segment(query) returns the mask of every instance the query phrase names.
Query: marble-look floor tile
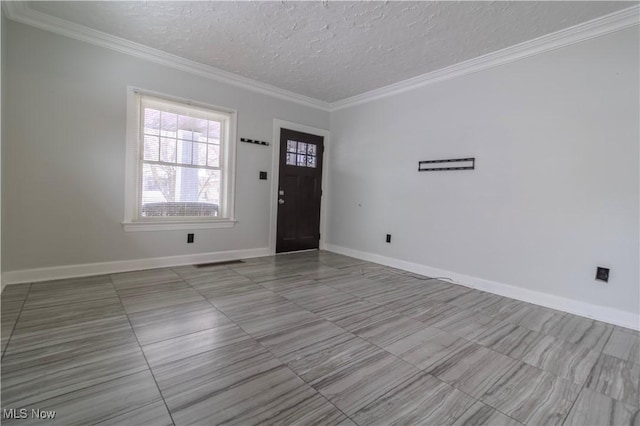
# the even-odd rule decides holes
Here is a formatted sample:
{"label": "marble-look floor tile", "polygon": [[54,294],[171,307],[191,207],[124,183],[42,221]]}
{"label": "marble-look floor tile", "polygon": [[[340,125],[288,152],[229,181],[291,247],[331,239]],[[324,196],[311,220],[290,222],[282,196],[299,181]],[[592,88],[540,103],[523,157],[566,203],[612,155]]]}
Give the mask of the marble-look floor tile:
{"label": "marble-look floor tile", "polygon": [[431,293],[429,293],[432,301],[436,302],[445,303],[455,306],[451,302],[466,295],[470,293],[478,295],[482,294],[479,291],[470,289],[457,285],[446,283],[447,285],[443,287],[439,290]]}
{"label": "marble-look floor tile", "polygon": [[317,423],[338,424],[346,417],[257,343],[246,341],[217,349],[155,367],[154,371],[163,395],[177,425],[196,424],[235,424],[242,425],[266,423],[271,424]]}
{"label": "marble-look floor tile", "polygon": [[357,360],[342,367],[313,382],[313,386],[332,403],[347,415],[351,416],[361,409],[373,402],[414,375],[419,374],[419,370],[407,363],[383,351],[379,350],[370,356]]}
{"label": "marble-look floor tile", "polygon": [[375,295],[384,294],[398,289],[397,287],[390,283],[380,282],[360,277],[353,279],[345,277],[339,277],[344,279],[345,281],[332,284],[326,284],[343,291],[349,293],[357,297],[362,298],[370,297]]}
{"label": "marble-look floor tile", "polygon": [[229,324],[177,337],[143,346],[143,350],[151,368],[167,363],[185,358],[218,348],[226,346],[246,340],[253,340],[247,334],[234,324]]}
{"label": "marble-look floor tile", "polygon": [[44,307],[36,309],[27,310],[23,310],[16,325],[16,331],[31,330],[45,330],[68,325],[79,324],[90,321],[109,318],[122,315],[125,313],[118,297],[113,298],[94,300],[66,305]]}
{"label": "marble-look floor tile", "polygon": [[110,276],[116,290],[154,285],[170,282],[180,281],[181,277],[172,270],[167,268],[165,269],[157,269],[137,271],[114,274]]}
{"label": "marble-look floor tile", "polygon": [[319,312],[337,304],[353,303],[359,301],[359,299],[349,294],[325,285],[318,285],[314,286],[308,286],[285,291],[280,293],[284,297],[305,309],[315,312]]}
{"label": "marble-look floor tile", "polygon": [[4,406],[20,406],[33,405],[38,402],[124,376],[149,370],[139,346],[135,341],[124,345],[107,348],[99,351],[88,352],[50,362],[35,365],[30,368],[2,372],[2,399]]}
{"label": "marble-look floor tile", "polygon": [[261,291],[265,289],[258,284],[248,280],[239,280],[235,282],[229,282],[219,283],[216,285],[211,285],[207,287],[202,286],[196,289],[198,292],[207,299],[215,302],[216,300],[236,295],[242,295],[249,292],[256,291]]}
{"label": "marble-look floor tile", "polygon": [[350,333],[346,332],[335,336],[322,340],[279,357],[290,368],[305,381],[312,384],[334,372],[338,371],[358,360],[366,358],[380,352],[378,347]]}
{"label": "marble-look floor tile", "polygon": [[241,263],[197,268],[193,265],[6,287],[0,299],[1,342],[6,350],[2,360],[2,399],[7,404],[58,410],[54,424],[219,424],[355,424],[394,424],[473,425],[568,424],[640,424],[639,400],[640,364],[637,332],[411,273],[331,253],[318,251],[248,259]]}
{"label": "marble-look floor tile", "polygon": [[24,304],[24,309],[31,309],[50,306],[65,305],[99,299],[118,297],[113,285],[107,277],[107,282],[75,282],[71,283],[42,285],[41,286],[33,285]]}
{"label": "marble-look floor tile", "polygon": [[429,375],[422,373],[414,376],[390,390],[354,414],[352,418],[356,423],[365,425],[414,424],[444,425],[451,424],[475,403],[474,399]]}
{"label": "marble-look floor tile", "polygon": [[364,297],[365,301],[386,307],[397,303],[401,303],[410,300],[415,299],[417,293],[412,289],[396,284],[392,287],[387,284],[390,288],[388,290]]}
{"label": "marble-look floor tile", "polygon": [[566,314],[554,310],[529,304],[504,319],[506,321],[541,333],[546,334],[558,324]]}
{"label": "marble-look floor tile", "polygon": [[268,290],[260,286],[256,288],[251,288],[247,289],[242,293],[228,295],[208,299],[214,306],[226,314],[230,316],[236,317],[248,314],[254,314],[257,312],[268,311],[290,303],[287,299],[276,293]]}
{"label": "marble-look floor tile", "polygon": [[505,322],[501,322],[472,339],[473,341],[500,353],[515,359],[521,360],[532,352],[539,345],[549,346],[549,342],[554,342],[553,338],[517,325]]}
{"label": "marble-look floor tile", "polygon": [[201,286],[206,286],[207,284],[236,279],[248,280],[249,279],[235,271],[225,266],[212,267],[196,268],[192,266],[186,266],[188,267],[176,268],[172,268],[178,275],[187,282],[195,287]]}
{"label": "marble-look floor tile", "polygon": [[266,313],[261,316],[243,320],[237,322],[246,332],[256,338],[262,338],[274,333],[278,333],[289,328],[298,326],[307,323],[316,321],[320,318],[314,314],[299,308],[295,305],[284,308],[278,312]]}
{"label": "marble-look floor tile", "polygon": [[412,334],[425,328],[424,324],[411,318],[400,315],[396,315],[373,323],[361,328],[354,330],[353,333],[381,347],[386,347],[402,339],[407,336]]}
{"label": "marble-look floor tile", "polygon": [[287,291],[315,285],[320,285],[320,282],[312,279],[305,278],[296,275],[296,276],[289,277],[260,282],[260,285],[274,292],[281,294]]}
{"label": "marble-look floor tile", "polygon": [[145,286],[134,287],[123,289],[117,289],[117,295],[122,298],[127,298],[139,296],[151,296],[162,293],[173,291],[177,291],[187,289],[192,290],[190,285],[181,280],[176,281],[166,282]]}
{"label": "marble-look floor tile", "polygon": [[492,317],[478,313],[472,310],[468,310],[468,311],[455,314],[436,322],[432,323],[431,326],[448,332],[454,335],[470,340],[491,328],[499,324],[500,322]]}
{"label": "marble-look floor tile", "polygon": [[520,362],[476,344],[470,343],[438,361],[426,370],[430,374],[474,397],[478,398],[497,383],[503,375]]}
{"label": "marble-look floor tile", "polygon": [[190,287],[177,290],[146,294],[142,294],[128,297],[121,297],[121,303],[128,315],[149,310],[158,309],[170,306],[205,300],[200,294]]}
{"label": "marble-look floor tile", "polygon": [[46,281],[36,282],[31,284],[31,290],[48,290],[54,287],[62,289],[75,288],[80,288],[84,286],[99,284],[112,283],[111,279],[109,275],[93,275],[95,276],[77,277]]}
{"label": "marble-look floor tile", "polygon": [[366,327],[377,322],[386,320],[397,315],[393,312],[381,307],[365,302],[350,302],[342,304],[335,305],[324,310],[318,312],[318,315],[326,319],[347,330],[352,331]]}
{"label": "marble-look floor tile", "polygon": [[430,327],[425,328],[405,337],[383,348],[422,370],[426,370],[436,362],[460,349],[469,343],[467,340],[458,337],[446,332]]}
{"label": "marble-look floor tile", "polygon": [[384,306],[385,308],[393,311],[398,314],[409,316],[413,316],[434,304],[439,303],[431,300],[429,295],[416,294],[415,296],[404,298],[387,303]]}
{"label": "marble-look floor tile", "polygon": [[132,410],[124,410],[117,415],[106,420],[96,423],[96,426],[119,426],[123,425],[132,426],[173,426],[173,422],[167,409],[164,401],[160,400]]}
{"label": "marble-look floor tile", "polygon": [[[146,370],[141,372],[129,375],[71,392],[49,399],[41,401],[31,406],[23,406],[19,408],[36,409],[56,412],[55,419],[47,420],[45,424],[58,425],[84,425],[105,422],[112,418],[120,415],[124,412],[136,410],[162,399],[150,371]],[[44,424],[43,419],[29,418],[16,420],[3,419],[3,424],[17,424],[21,425]]]}
{"label": "marble-look floor tile", "polygon": [[605,354],[631,362],[640,363],[640,333],[617,327],[615,327],[611,335],[609,340],[603,350],[604,355]]}
{"label": "marble-look floor tile", "polygon": [[350,418],[346,418],[346,419],[339,423],[337,426],[357,426]]}
{"label": "marble-look floor tile", "polygon": [[540,341],[533,347],[522,357],[522,361],[580,385],[584,383],[590,373],[592,368],[598,359],[598,352],[591,350],[586,346],[564,342],[553,338],[548,338]]}
{"label": "marble-look floor tile", "polygon": [[11,311],[19,311],[22,307],[23,303],[26,298],[32,284],[14,284],[12,285],[7,285],[0,296],[0,308],[3,313]]}
{"label": "marble-look floor tile", "polygon": [[588,389],[583,389],[578,399],[571,410],[564,424],[568,426],[601,425],[632,426],[640,424],[640,408],[637,406],[628,405],[616,400],[592,391]]}
{"label": "marble-look floor tile", "polygon": [[640,364],[633,363],[617,358],[608,355],[602,354],[598,359],[585,383],[586,388],[620,401],[635,406],[640,406]]}
{"label": "marble-look floor tile", "polygon": [[415,309],[411,312],[407,314],[415,319],[424,323],[425,325],[430,326],[438,322],[443,321],[456,315],[465,314],[465,310],[450,304],[434,301],[429,302],[431,303],[424,304],[420,307]]}
{"label": "marble-look floor tile", "polygon": [[598,321],[574,315],[565,315],[565,317],[554,327],[548,331],[548,334],[560,340],[575,344],[579,344],[598,352],[601,352],[608,340],[615,326]]}
{"label": "marble-look floor tile", "polygon": [[478,426],[482,425],[493,426],[520,426],[523,424],[510,417],[481,402],[477,401],[460,417],[455,421],[454,426]]}
{"label": "marble-look floor tile", "polygon": [[579,386],[521,362],[519,362],[489,387],[480,398],[480,400],[524,424],[536,424],[558,425],[562,423],[577,397],[580,390]]}
{"label": "marble-look floor tile", "polygon": [[207,301],[194,302],[131,314],[129,318],[140,344],[144,345],[224,325],[231,324],[230,320]]}
{"label": "marble-look floor tile", "polygon": [[262,345],[269,349],[272,353],[278,357],[284,356],[292,352],[301,351],[310,346],[315,346],[331,340],[338,335],[345,334],[345,330],[325,320],[320,319],[315,321],[298,324],[280,331],[267,334],[258,340]]}
{"label": "marble-look floor tile", "polygon": [[447,302],[466,310],[478,311],[483,307],[489,306],[501,300],[501,296],[499,296],[489,293],[473,289],[466,289],[469,291],[462,293],[457,297],[451,299]]}
{"label": "marble-look floor tile", "polygon": [[276,279],[289,277],[296,276],[301,276],[297,271],[293,269],[274,266],[266,268],[262,266],[254,271],[240,270],[236,268],[232,268],[236,271],[250,279],[256,283],[260,283],[266,281],[271,281]]}
{"label": "marble-look floor tile", "polygon": [[224,275],[219,274],[215,275],[202,275],[192,278],[184,279],[187,283],[197,290],[214,289],[220,286],[227,286],[231,284],[241,284],[254,283],[250,280],[242,275],[230,270],[226,270]]}
{"label": "marble-look floor tile", "polygon": [[20,330],[13,335],[2,362],[2,373],[9,372],[21,369],[34,368],[44,364],[55,362],[64,359],[78,357],[84,354],[96,351],[106,351],[110,348],[137,342],[126,316],[121,316],[96,320],[49,329],[41,330]]}
{"label": "marble-look floor tile", "polygon": [[320,264],[314,267],[304,268],[306,269],[300,273],[304,277],[312,279],[318,279],[330,278],[338,276],[344,276],[349,275],[349,272],[333,267],[326,265]]}

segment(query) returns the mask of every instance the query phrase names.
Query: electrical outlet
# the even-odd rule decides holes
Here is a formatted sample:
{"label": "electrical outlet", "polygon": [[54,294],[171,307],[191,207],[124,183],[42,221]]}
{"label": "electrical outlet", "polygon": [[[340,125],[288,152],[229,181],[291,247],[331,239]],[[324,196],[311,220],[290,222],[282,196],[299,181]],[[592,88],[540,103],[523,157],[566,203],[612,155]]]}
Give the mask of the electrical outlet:
{"label": "electrical outlet", "polygon": [[387,243],[391,243],[391,234],[386,234],[386,241]]}
{"label": "electrical outlet", "polygon": [[187,243],[194,243],[194,234],[192,233],[188,233],[187,236]]}
{"label": "electrical outlet", "polygon": [[599,267],[597,267],[597,270],[595,279],[600,281],[607,282],[608,282],[610,270],[609,268]]}
{"label": "electrical outlet", "polygon": [[267,180],[267,172],[265,171],[260,171],[259,174],[259,179],[262,180]]}

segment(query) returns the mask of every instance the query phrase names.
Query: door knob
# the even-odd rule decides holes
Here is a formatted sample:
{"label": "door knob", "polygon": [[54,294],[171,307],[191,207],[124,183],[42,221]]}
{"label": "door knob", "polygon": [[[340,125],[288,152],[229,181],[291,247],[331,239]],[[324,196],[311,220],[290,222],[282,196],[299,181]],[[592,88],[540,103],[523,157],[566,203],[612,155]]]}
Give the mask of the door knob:
{"label": "door knob", "polygon": [[281,205],[285,203],[286,202],[282,199],[278,199],[278,203]]}

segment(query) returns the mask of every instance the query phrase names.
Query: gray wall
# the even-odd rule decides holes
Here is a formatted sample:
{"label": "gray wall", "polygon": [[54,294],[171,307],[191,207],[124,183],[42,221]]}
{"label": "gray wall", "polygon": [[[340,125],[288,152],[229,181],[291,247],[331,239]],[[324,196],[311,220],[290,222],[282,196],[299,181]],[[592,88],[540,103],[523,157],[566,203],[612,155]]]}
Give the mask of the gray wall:
{"label": "gray wall", "polygon": [[320,128],[329,128],[329,113],[213,81],[13,22],[6,23],[8,35],[5,96],[3,108],[5,116],[4,159],[2,181],[4,185],[2,223],[2,268],[4,272],[25,269],[198,253],[267,247],[269,235],[270,181],[258,181],[259,170],[271,171],[271,148],[239,143],[237,154],[236,197],[236,219],[240,222],[232,229],[196,230],[196,244],[186,244],[186,231],[142,232],[123,232],[124,205],[126,86],[130,85],[202,102],[236,109],[238,113],[238,136],[271,141],[273,131],[273,119],[277,118]]}
{"label": "gray wall", "polygon": [[[639,56],[638,27],[629,29],[505,65],[332,113],[328,226],[327,243],[633,313],[639,313]],[[476,171],[417,172],[418,160],[469,157],[477,157]],[[594,281],[596,265],[612,267],[609,284]],[[385,233],[393,234],[392,244],[385,244]]]}

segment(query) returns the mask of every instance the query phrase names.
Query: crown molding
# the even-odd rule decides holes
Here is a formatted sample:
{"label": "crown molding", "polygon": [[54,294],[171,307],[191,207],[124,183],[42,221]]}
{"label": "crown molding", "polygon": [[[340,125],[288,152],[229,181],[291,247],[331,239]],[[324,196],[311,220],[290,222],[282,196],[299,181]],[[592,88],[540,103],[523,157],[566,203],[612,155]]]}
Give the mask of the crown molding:
{"label": "crown molding", "polygon": [[331,103],[331,112],[401,93],[420,87],[466,75],[505,64],[587,40],[613,32],[639,25],[640,6],[635,6],[607,15],[512,46],[421,75],[396,83]]}
{"label": "crown molding", "polygon": [[117,37],[30,9],[24,1],[2,1],[7,18],[12,20],[44,30],[137,57],[196,75],[225,83],[274,97],[325,111],[336,111],[394,95],[431,84],[459,77],[526,58],[610,33],[639,25],[640,6],[636,5],[556,32],[421,75],[396,83],[331,103],[299,94],[174,55]]}
{"label": "crown molding", "polygon": [[65,20],[31,9],[24,1],[2,1],[7,18],[12,20],[44,30],[146,60],[203,77],[306,106],[326,111],[330,111],[330,103],[296,93],[216,68],[190,60],[114,36]]}

